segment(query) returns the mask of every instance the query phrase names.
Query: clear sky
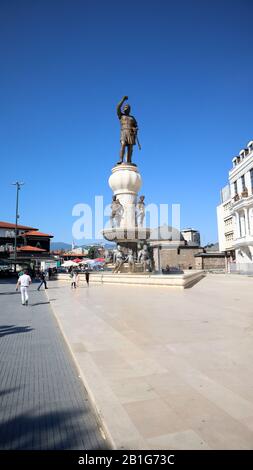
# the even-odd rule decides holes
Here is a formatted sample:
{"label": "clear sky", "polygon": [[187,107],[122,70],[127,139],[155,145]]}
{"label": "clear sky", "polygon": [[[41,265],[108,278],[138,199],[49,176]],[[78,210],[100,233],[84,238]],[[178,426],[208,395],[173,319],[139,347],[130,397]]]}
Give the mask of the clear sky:
{"label": "clear sky", "polygon": [[1,183],[0,188],[0,220],[15,221],[15,188],[10,184],[17,180],[25,181],[20,200],[20,223],[31,225],[55,235],[54,241],[72,241],[72,206],[81,202],[93,205],[94,195],[103,195],[107,204],[112,200],[107,181],[112,167],[118,159],[119,145],[119,123],[114,107],[123,95],[128,95],[133,115],[137,118],[142,151],[135,148],[134,157],[143,177],[142,193],[146,195],[146,203],[181,203],[181,228],[191,226],[200,230],[203,244],[217,241],[216,209],[220,188],[226,184],[232,158],[253,138],[252,112],[253,108],[253,39],[252,28],[253,0],[128,0],[124,2],[117,0],[0,0],[0,118]]}

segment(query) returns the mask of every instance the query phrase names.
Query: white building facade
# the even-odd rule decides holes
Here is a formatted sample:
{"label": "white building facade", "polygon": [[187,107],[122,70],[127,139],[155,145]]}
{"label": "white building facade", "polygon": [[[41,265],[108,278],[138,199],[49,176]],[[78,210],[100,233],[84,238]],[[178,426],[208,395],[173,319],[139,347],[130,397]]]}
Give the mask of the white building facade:
{"label": "white building facade", "polygon": [[232,201],[230,189],[229,184],[221,190],[221,204],[217,208],[218,232],[219,246],[219,250],[226,253],[227,257],[234,256],[234,249],[233,245],[234,239],[234,219],[232,213]]}
{"label": "white building facade", "polygon": [[[217,209],[218,230],[220,250],[231,253],[235,252],[235,260],[234,271],[253,272],[253,141],[250,141],[245,149],[241,150],[239,155],[232,159],[233,166],[229,173],[229,189],[227,189],[227,200],[225,196]],[[226,187],[222,189],[222,195],[224,195]]]}

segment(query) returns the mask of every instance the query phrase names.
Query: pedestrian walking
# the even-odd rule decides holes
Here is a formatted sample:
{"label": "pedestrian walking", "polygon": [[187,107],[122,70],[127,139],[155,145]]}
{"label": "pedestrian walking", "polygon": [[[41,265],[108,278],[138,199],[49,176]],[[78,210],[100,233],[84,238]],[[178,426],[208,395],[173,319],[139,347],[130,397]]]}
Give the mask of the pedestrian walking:
{"label": "pedestrian walking", "polygon": [[44,284],[46,290],[47,289],[48,289],[46,281],[46,275],[44,271],[40,271],[39,274],[40,282],[41,280],[40,284],[37,289],[39,291],[42,285]]}
{"label": "pedestrian walking", "polygon": [[71,288],[77,289],[75,288],[77,287],[79,280],[79,276],[77,271],[72,271],[71,276]]}
{"label": "pedestrian walking", "polygon": [[28,271],[25,271],[25,273],[19,277],[18,282],[17,280],[16,291],[17,291],[20,286],[20,288],[22,305],[26,305],[27,307],[29,298],[28,295],[28,288],[32,281],[30,276],[28,275]]}
{"label": "pedestrian walking", "polygon": [[85,273],[86,282],[88,287],[89,287],[89,278],[90,274],[87,270]]}

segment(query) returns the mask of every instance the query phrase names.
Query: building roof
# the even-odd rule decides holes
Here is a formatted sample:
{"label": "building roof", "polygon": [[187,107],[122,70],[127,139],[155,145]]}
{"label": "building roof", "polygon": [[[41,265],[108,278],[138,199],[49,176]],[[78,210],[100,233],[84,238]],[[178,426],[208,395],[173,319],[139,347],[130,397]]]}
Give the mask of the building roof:
{"label": "building roof", "polygon": [[194,257],[225,257],[225,253],[224,252],[212,251],[214,252],[200,253],[194,254]]}
{"label": "building roof", "polygon": [[31,245],[27,245],[17,248],[17,251],[26,252],[46,252],[47,250],[36,247],[30,246]]}
{"label": "building roof", "polygon": [[43,233],[44,232],[40,232],[37,230],[32,230],[28,231],[21,235],[24,237],[29,236],[44,237],[48,237],[52,238],[53,236],[54,235]]}
{"label": "building roof", "polygon": [[[0,228],[4,228],[15,229],[16,225],[12,223],[1,221],[0,222]],[[30,230],[36,231],[37,229],[33,227],[20,225],[17,225],[18,230],[19,229]]]}

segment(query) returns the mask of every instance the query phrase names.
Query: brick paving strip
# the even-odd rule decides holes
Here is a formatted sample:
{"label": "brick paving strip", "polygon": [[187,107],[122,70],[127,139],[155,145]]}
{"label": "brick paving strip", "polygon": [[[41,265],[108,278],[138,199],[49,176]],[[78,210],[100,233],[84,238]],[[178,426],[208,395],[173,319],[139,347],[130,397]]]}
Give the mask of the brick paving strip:
{"label": "brick paving strip", "polygon": [[15,293],[15,283],[0,281],[0,288],[0,445],[0,449],[11,450],[79,450],[108,449],[109,445],[103,435],[100,423],[90,402],[86,391],[61,333],[44,291],[37,292],[35,283],[29,289],[29,307],[21,306],[20,293]]}

